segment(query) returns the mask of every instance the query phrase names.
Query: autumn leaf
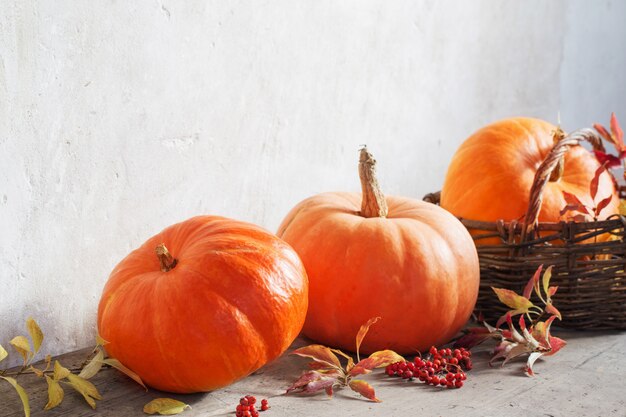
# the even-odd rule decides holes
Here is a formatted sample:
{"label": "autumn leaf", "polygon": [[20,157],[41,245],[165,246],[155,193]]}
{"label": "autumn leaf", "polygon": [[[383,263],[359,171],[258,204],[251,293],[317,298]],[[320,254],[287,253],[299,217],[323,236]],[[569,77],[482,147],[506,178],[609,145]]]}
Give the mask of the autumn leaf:
{"label": "autumn leaf", "polygon": [[593,126],[598,132],[602,137],[604,139],[609,142],[613,143],[611,136],[603,125],[595,123]]}
{"label": "autumn leaf", "polygon": [[468,329],[467,328],[467,333],[456,340],[454,344],[454,348],[462,348],[470,349],[474,347],[479,345],[485,341],[498,336],[493,334],[490,330],[484,327],[473,327]]}
{"label": "autumn leaf", "polygon": [[541,264],[535,272],[533,276],[529,280],[523,292],[523,297],[527,298],[525,299],[530,299],[532,292],[532,290],[536,285],[539,281],[541,275],[540,275],[543,268],[543,264]]}
{"label": "autumn leaf", "polygon": [[320,345],[314,344],[297,349],[290,354],[292,354],[313,359],[313,360],[327,365],[334,368],[341,369],[341,365],[339,360],[330,348]]}
{"label": "autumn leaf", "polygon": [[25,417],[30,417],[30,410],[29,399],[27,394],[23,388],[19,385],[16,379],[9,377],[0,376],[0,378],[6,381],[14,387],[18,394],[22,403]]}
{"label": "autumn leaf", "polygon": [[49,410],[59,405],[62,401],[64,397],[64,392],[58,381],[55,380],[46,375],[45,377],[48,385],[48,401],[43,410]]}
{"label": "autumn leaf", "polygon": [[101,368],[103,364],[104,356],[102,350],[98,349],[96,355],[86,364],[78,375],[80,377],[85,379],[89,379],[96,375]]}
{"label": "autumn leaf", "polygon": [[[338,383],[338,378],[342,376],[341,372],[335,370],[331,370],[326,372],[322,371],[309,371],[302,374],[300,378],[291,385],[286,391],[286,394],[298,389],[302,390],[304,392],[315,392],[329,388]],[[332,395],[332,392],[328,395]]]}
{"label": "autumn leaf", "polygon": [[154,414],[167,415],[174,415],[182,413],[186,409],[191,407],[187,404],[180,401],[168,398],[158,398],[151,401],[144,406],[143,411],[144,413],[152,415]]}
{"label": "autumn leaf", "polygon": [[519,295],[512,291],[507,289],[491,287],[496,294],[499,300],[504,304],[513,309],[518,311],[527,312],[529,308],[533,307],[533,303],[527,298]]}
{"label": "autumn leaf", "polygon": [[544,311],[555,316],[559,318],[559,320],[562,320],[562,318],[561,314],[557,308],[551,303],[547,303]]}
{"label": "autumn leaf", "polygon": [[609,205],[613,198],[613,196],[612,195],[603,199],[598,203],[596,208],[595,209],[595,216],[598,217],[604,208],[605,208]]}
{"label": "autumn leaf", "polygon": [[620,153],[625,151],[626,147],[623,141],[623,132],[614,112],[611,114],[610,125],[613,140],[615,144],[617,149]]}
{"label": "autumn leaf", "polygon": [[140,385],[147,391],[148,390],[146,386],[138,374],[137,374],[122,364],[119,360],[110,358],[101,362],[112,367],[123,373],[132,379]]}
{"label": "autumn leaf", "polygon": [[342,351],[338,349],[334,349],[330,348],[332,352],[341,356],[347,359],[348,361],[346,368],[347,371],[350,371],[354,366],[354,359],[350,356],[346,354]]}
{"label": "autumn leaf", "polygon": [[562,193],[567,205],[570,206],[576,207],[575,210],[578,211],[591,215],[591,214],[586,206],[581,202],[577,196],[573,194],[566,191],[562,191]]}
{"label": "autumn leaf", "polygon": [[23,358],[25,364],[27,363],[32,353],[31,349],[30,344],[27,338],[23,336],[16,336],[9,342],[13,347]]}
{"label": "autumn leaf", "polygon": [[552,275],[552,271],[553,267],[549,266],[546,270],[543,275],[542,281],[544,293],[549,296],[549,285]]}
{"label": "autumn leaf", "polygon": [[368,332],[371,326],[377,322],[382,318],[378,317],[375,317],[370,319],[369,319],[367,323],[361,326],[357,334],[356,339],[356,344],[357,362],[361,360],[360,359],[359,352],[362,341]]}
{"label": "autumn leaf", "polygon": [[54,366],[53,379],[57,381],[61,380],[67,377],[72,373],[66,368],[61,365],[58,360],[54,362]]}
{"label": "autumn leaf", "polygon": [[0,362],[5,359],[8,355],[8,353],[1,344],[0,347]]}
{"label": "autumn leaf", "polygon": [[549,341],[550,347],[550,351],[545,354],[546,356],[550,356],[555,354],[563,348],[567,343],[567,342],[562,339],[558,338],[559,337],[550,336]]}
{"label": "autumn leaf", "polygon": [[375,392],[373,388],[370,384],[365,381],[361,380],[356,380],[350,380],[349,386],[352,390],[360,394],[366,398],[372,401],[377,402],[382,402],[376,397]]}
{"label": "autumn leaf", "polygon": [[34,354],[37,354],[39,351],[44,338],[43,332],[41,330],[39,326],[33,318],[29,317],[26,322],[27,328],[33,342]]}
{"label": "autumn leaf", "polygon": [[384,350],[372,353],[369,357],[358,362],[349,372],[350,377],[369,373],[374,369],[384,367],[393,363],[406,361],[403,357],[391,350]]}
{"label": "autumn leaf", "polygon": [[590,194],[593,201],[595,201],[595,199],[597,192],[599,184],[600,177],[601,175],[605,170],[605,166],[606,165],[602,164],[596,170],[590,184]]}
{"label": "autumn leaf", "polygon": [[611,154],[606,153],[601,151],[594,150],[593,152],[595,156],[599,163],[607,168],[613,168],[618,167],[622,164],[619,158]]}
{"label": "autumn leaf", "polygon": [[544,355],[544,353],[542,352],[534,352],[530,354],[526,364],[525,371],[528,376],[534,376],[534,373],[532,368],[534,364],[537,359]]}
{"label": "autumn leaf", "polygon": [[108,344],[110,343],[107,341],[98,334],[96,336],[96,346],[100,346],[104,347],[107,343]]}
{"label": "autumn leaf", "polygon": [[94,399],[101,400],[102,398],[97,389],[92,383],[76,375],[70,373],[67,377],[70,385],[78,392],[82,395],[87,403],[94,409],[96,408],[96,404]]}

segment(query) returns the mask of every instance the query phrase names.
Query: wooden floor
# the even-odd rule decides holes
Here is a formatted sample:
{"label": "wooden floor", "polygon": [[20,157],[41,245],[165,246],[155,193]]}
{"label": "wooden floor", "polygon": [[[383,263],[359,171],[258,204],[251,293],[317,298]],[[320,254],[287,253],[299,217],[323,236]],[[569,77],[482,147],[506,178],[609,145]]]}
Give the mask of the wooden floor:
{"label": "wooden floor", "polygon": [[[152,399],[162,397],[176,398],[191,405],[193,409],[184,411],[183,416],[234,416],[234,410],[239,398],[247,394],[255,395],[259,399],[268,398],[272,409],[262,413],[261,417],[286,416],[482,416],[626,416],[626,332],[577,332],[554,329],[554,334],[567,340],[569,344],[555,356],[535,364],[537,375],[533,378],[526,377],[520,370],[524,362],[513,362],[504,367],[489,368],[487,364],[488,353],[485,349],[474,352],[474,369],[469,372],[465,387],[457,390],[440,389],[385,376],[379,371],[365,377],[375,388],[382,403],[372,403],[345,389],[339,392],[331,400],[324,394],[305,396],[294,394],[284,395],[285,389],[300,373],[307,361],[296,357],[286,355],[239,382],[224,389],[206,394],[174,395],[151,390],[147,392],[128,378],[113,369],[105,369],[92,379],[104,398],[93,411],[77,393],[66,390],[66,398],[60,406],[50,411],[43,411],[47,394],[45,381],[32,376],[20,376],[20,381],[30,394],[32,416],[141,416],[143,405]],[[0,416],[23,416],[19,399],[10,384],[2,383],[0,387]],[[63,355],[62,360],[66,366],[79,366],[89,350]],[[298,339],[291,348],[308,344],[306,340]]]}

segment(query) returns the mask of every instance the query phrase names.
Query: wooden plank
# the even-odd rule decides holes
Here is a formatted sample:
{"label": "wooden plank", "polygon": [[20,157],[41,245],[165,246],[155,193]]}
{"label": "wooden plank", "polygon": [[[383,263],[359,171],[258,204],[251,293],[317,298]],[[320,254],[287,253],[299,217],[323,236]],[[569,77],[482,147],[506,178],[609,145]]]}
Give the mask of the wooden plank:
{"label": "wooden plank", "polygon": [[[92,380],[105,399],[97,402],[97,410],[90,409],[79,395],[67,388],[65,401],[58,407],[45,413],[42,409],[47,400],[46,382],[32,375],[19,376],[20,381],[31,396],[32,416],[112,416],[119,417],[143,415],[142,410],[144,404],[155,398],[164,397],[176,398],[191,405],[192,409],[180,414],[188,416],[232,416],[239,397],[249,394],[268,399],[272,408],[262,416],[398,416],[403,415],[488,416],[626,416],[626,332],[575,332],[556,329],[555,333],[568,341],[568,345],[557,355],[536,363],[537,376],[533,378],[525,377],[520,370],[524,361],[509,363],[505,368],[489,368],[487,364],[489,355],[486,349],[477,350],[474,355],[474,369],[469,372],[465,387],[458,390],[441,389],[385,376],[378,372],[365,377],[375,388],[383,403],[371,403],[348,390],[341,390],[331,400],[323,394],[311,396],[284,394],[286,388],[300,373],[307,361],[296,357],[285,355],[246,378],[226,388],[206,394],[178,395],[151,390],[147,392],[128,378],[113,369],[103,370]],[[0,384],[0,416],[16,417],[23,416],[19,399],[8,383]],[[89,353],[88,349],[60,356],[60,361],[67,366],[79,366]],[[310,342],[299,338],[291,349]]]}

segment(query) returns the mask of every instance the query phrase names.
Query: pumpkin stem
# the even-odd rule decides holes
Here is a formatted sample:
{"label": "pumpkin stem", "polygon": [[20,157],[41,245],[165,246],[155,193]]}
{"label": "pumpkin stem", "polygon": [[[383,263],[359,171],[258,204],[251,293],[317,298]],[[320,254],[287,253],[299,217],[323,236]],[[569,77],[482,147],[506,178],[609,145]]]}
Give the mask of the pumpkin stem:
{"label": "pumpkin stem", "polygon": [[171,254],[166,247],[165,244],[161,243],[156,247],[155,251],[160,263],[161,271],[167,272],[173,269],[176,265],[178,261]]}
{"label": "pumpkin stem", "polygon": [[[563,174],[564,168],[564,156],[562,156],[557,163],[557,164],[551,173],[549,178],[549,182],[558,182],[561,178]],[[554,133],[553,139],[555,144],[565,137],[565,134],[559,126]]]}
{"label": "pumpkin stem", "polygon": [[375,166],[376,162],[371,153],[369,153],[366,146],[360,149],[359,170],[359,174],[362,190],[362,202],[360,215],[367,218],[376,217],[386,217],[388,213],[387,203],[376,178],[376,173]]}

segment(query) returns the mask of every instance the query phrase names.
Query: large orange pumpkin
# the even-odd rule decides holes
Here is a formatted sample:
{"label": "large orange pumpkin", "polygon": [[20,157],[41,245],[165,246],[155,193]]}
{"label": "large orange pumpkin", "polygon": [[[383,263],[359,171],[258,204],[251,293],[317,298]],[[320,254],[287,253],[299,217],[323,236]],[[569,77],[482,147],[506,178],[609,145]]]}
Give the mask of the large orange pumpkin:
{"label": "large orange pumpkin", "polygon": [[183,393],[207,391],[222,387],[253,372],[285,351],[301,330],[307,309],[308,280],[301,261],[290,246],[270,233],[251,224],[215,216],[199,216],[169,227],[153,237],[119,263],[112,273],[104,289],[98,312],[99,334],[110,343],[105,346],[109,354],[137,373],[148,385],[161,390]]}
{"label": "large orange pumpkin", "polygon": [[388,348],[407,355],[444,343],[454,336],[467,321],[476,302],[479,280],[479,267],[476,249],[468,232],[454,216],[433,204],[402,197],[383,196],[374,177],[374,160],[364,148],[361,152],[360,169],[363,193],[324,193],[306,199],[293,208],[279,227],[278,235],[292,245],[303,261],[310,281],[309,308],[303,331],[305,335],[320,343],[349,350],[354,349],[355,336],[360,327],[372,317],[381,316],[380,322],[371,328],[361,347],[365,353]]}
{"label": "large orange pumpkin", "polygon": [[[526,118],[512,118],[493,123],[479,130],[467,139],[456,152],[449,166],[441,193],[441,206],[455,215],[467,219],[493,222],[501,219],[506,221],[522,220],[528,208],[530,191],[536,171],[554,145],[556,126],[538,119]],[[618,212],[619,202],[614,185],[608,173],[601,173],[595,204],[591,199],[590,184],[599,165],[595,157],[582,146],[573,146],[565,154],[562,174],[553,176],[544,189],[542,206],[538,218],[538,222],[558,222],[572,216],[571,212],[561,216],[560,212],[566,204],[563,191],[576,195],[585,205],[592,207],[602,199],[612,195],[612,202],[601,212],[600,220]]]}

